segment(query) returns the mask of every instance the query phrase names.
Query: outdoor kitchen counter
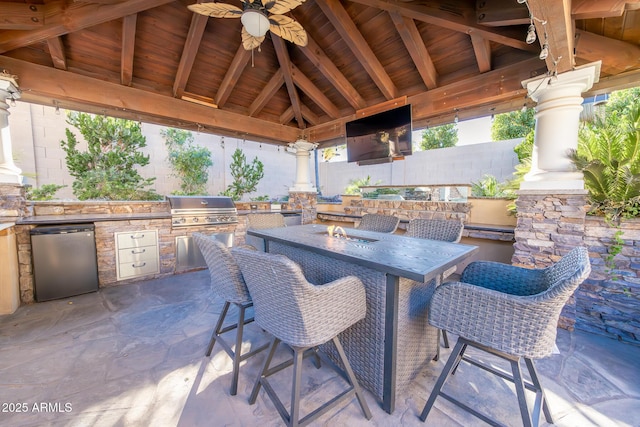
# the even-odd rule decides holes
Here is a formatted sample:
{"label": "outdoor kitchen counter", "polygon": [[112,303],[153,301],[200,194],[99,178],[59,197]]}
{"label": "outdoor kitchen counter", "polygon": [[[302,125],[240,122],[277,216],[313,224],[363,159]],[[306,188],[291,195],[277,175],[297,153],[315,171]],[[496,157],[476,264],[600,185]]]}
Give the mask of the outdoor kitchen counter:
{"label": "outdoor kitchen counter", "polygon": [[16,221],[16,224],[23,225],[61,224],[78,223],[89,223],[107,221],[121,221],[138,220],[161,219],[171,219],[171,212],[148,212],[146,213],[130,213],[106,214],[102,213],[90,214],[72,214],[50,215],[37,215],[28,217],[24,217]]}

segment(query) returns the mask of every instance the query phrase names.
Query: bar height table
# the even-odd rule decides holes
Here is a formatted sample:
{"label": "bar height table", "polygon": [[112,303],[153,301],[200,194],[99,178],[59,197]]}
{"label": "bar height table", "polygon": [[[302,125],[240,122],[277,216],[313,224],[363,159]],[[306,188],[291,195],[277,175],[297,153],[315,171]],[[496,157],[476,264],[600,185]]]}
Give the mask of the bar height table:
{"label": "bar height table", "polygon": [[[364,282],[367,295],[367,317],[341,334],[341,340],[358,380],[380,400],[385,411],[391,414],[395,407],[396,394],[404,389],[415,376],[438,352],[438,331],[427,323],[427,306],[440,275],[449,268],[461,262],[478,250],[477,246],[406,237],[399,235],[345,228],[347,238],[338,238],[327,235],[327,226],[316,224],[257,230],[248,230],[247,234],[263,238],[267,252],[283,254],[301,265],[310,283],[322,284],[346,275],[356,275]],[[329,353],[331,348],[324,347]]]}

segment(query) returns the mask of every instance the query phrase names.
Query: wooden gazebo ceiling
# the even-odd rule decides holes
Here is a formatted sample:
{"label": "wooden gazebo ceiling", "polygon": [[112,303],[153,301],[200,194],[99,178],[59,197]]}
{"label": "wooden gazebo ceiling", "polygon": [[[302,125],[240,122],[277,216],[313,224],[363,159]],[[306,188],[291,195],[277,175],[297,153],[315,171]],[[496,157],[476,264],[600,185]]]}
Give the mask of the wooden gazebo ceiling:
{"label": "wooden gazebo ceiling", "polygon": [[[186,9],[194,0],[0,0],[0,70],[16,75],[25,101],[267,142],[285,144],[302,137],[325,146],[343,142],[345,120],[411,102],[415,129],[450,122],[457,113],[461,120],[518,109],[528,102],[520,81],[551,71],[561,73],[590,62],[602,59],[602,74],[593,94],[640,84],[640,0],[528,0],[538,31],[538,40],[530,46],[524,42],[529,21],[528,7],[513,0],[308,0],[289,14],[306,29],[310,41],[306,47],[297,46],[269,33],[260,50],[249,52],[241,48],[241,20],[208,18]],[[546,28],[551,55],[544,61],[537,59]],[[224,1],[240,6],[239,0]]]}

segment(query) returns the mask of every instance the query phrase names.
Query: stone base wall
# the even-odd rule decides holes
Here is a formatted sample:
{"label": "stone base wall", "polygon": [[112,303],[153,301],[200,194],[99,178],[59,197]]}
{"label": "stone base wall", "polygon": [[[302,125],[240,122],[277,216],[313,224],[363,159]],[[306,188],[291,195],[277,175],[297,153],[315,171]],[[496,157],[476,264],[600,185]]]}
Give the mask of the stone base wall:
{"label": "stone base wall", "polygon": [[291,210],[302,210],[301,224],[309,224],[315,222],[317,211],[317,192],[296,192],[290,191],[289,196],[288,204]]}
{"label": "stone base wall", "polygon": [[405,201],[389,200],[367,199],[358,198],[351,200],[351,206],[345,207],[345,213],[355,215],[361,216],[368,213],[376,214],[393,215],[398,217],[402,220],[409,220],[417,218],[438,219],[458,219],[467,222],[470,210],[470,204],[465,202],[447,202],[425,201]]}
{"label": "stone base wall", "polygon": [[19,184],[14,184],[0,183],[0,220],[8,222],[12,222],[22,217],[27,216],[30,214],[26,201],[26,196],[25,187]]}
{"label": "stone base wall", "polygon": [[117,214],[150,213],[166,213],[170,212],[170,207],[168,201],[75,201],[71,202],[53,201],[37,201],[32,203],[33,215],[66,215],[89,214]]}

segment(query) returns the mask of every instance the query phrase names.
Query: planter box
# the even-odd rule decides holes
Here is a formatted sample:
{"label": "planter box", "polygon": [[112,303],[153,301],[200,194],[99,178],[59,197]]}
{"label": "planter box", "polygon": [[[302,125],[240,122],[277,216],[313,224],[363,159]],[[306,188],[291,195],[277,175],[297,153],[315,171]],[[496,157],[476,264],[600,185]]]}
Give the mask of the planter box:
{"label": "planter box", "polygon": [[513,200],[501,198],[499,199],[493,198],[469,198],[469,202],[471,206],[468,222],[472,224],[484,224],[491,225],[516,226],[517,219],[514,215],[510,215],[507,207]]}

